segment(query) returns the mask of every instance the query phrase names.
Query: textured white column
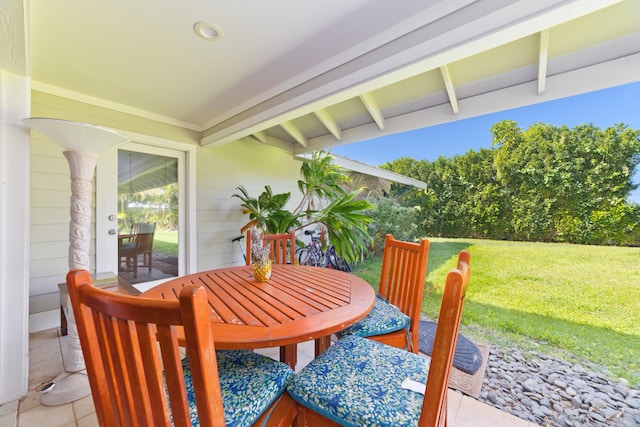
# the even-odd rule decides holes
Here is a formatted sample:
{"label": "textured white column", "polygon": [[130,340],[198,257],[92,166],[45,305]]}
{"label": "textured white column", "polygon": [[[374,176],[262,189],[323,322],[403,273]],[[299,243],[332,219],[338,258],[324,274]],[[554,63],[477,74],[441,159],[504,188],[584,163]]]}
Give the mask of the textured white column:
{"label": "textured white column", "polygon": [[[69,269],[82,269],[90,271],[89,253],[90,249],[91,206],[93,189],[92,182],[95,168],[98,158],[96,154],[72,151],[65,151],[64,154],[69,164],[71,175],[70,221],[69,228],[69,248],[68,261]],[[84,369],[85,365],[75,320],[70,299],[68,299],[65,313],[67,320],[67,335],[62,341],[62,353],[65,370],[69,372],[77,372]]]}
{"label": "textured white column", "polygon": [[72,151],[64,151],[64,155],[67,159],[71,173],[71,188],[69,238],[69,269],[82,269],[90,271],[89,253],[91,237],[90,233],[91,221],[92,183],[94,171],[98,158],[96,154]]}
{"label": "textured white column", "polygon": [[[90,271],[89,252],[90,248],[92,185],[94,171],[98,160],[98,153],[105,149],[129,141],[128,137],[112,130],[89,124],[49,118],[28,118],[23,120],[26,126],[36,130],[54,140],[66,150],[64,154],[69,164],[71,175],[71,189],[69,239],[69,269],[82,269]],[[68,335],[61,339],[63,360],[65,371],[60,374],[44,389],[40,399],[42,404],[53,406],[68,403],[88,395],[90,391],[88,379],[84,370],[85,365],[71,303],[68,298],[66,313]]]}

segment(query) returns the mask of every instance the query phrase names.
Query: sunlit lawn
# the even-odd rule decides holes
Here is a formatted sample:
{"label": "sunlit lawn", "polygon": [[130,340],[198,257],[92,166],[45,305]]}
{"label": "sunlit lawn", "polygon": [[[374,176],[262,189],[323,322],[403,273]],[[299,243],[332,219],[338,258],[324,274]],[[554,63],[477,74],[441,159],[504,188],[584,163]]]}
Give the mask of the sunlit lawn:
{"label": "sunlit lawn", "polygon": [[178,231],[156,231],[154,236],[153,245],[153,249],[155,253],[161,253],[174,256],[177,256],[178,252]]}
{"label": "sunlit lawn", "polygon": [[[462,249],[468,249],[471,253],[472,274],[463,316],[463,324],[477,326],[482,340],[503,339],[546,352],[562,351],[565,356],[575,356],[607,367],[614,375],[627,378],[633,384],[640,384],[640,248],[613,247],[458,239],[443,239],[433,238],[431,242],[428,267],[427,290],[442,286],[447,271],[454,267],[457,253]],[[379,279],[380,260],[359,264],[357,273],[376,286]],[[423,311],[433,319],[437,314],[441,297],[440,289],[424,295]]]}

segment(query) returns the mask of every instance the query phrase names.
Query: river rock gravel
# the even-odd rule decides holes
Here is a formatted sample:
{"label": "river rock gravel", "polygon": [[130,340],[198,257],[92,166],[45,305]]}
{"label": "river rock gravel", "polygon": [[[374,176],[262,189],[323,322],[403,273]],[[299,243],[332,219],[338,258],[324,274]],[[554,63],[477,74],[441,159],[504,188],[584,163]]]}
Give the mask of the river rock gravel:
{"label": "river rock gravel", "polygon": [[502,348],[491,346],[481,394],[478,400],[523,419],[541,426],[576,427],[640,427],[640,389],[630,387],[625,379],[612,380],[603,368],[587,363],[572,363],[540,353],[526,353],[516,348]]}

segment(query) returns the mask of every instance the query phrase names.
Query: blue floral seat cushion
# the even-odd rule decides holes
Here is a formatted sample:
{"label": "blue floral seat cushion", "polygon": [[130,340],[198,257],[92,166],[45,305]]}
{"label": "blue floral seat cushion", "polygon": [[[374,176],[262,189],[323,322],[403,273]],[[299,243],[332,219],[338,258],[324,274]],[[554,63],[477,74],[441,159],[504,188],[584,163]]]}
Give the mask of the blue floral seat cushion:
{"label": "blue floral seat cushion", "polygon": [[369,314],[362,320],[338,333],[338,336],[355,335],[365,337],[384,334],[404,329],[408,330],[410,325],[410,317],[404,313],[394,305],[389,302],[379,295],[377,295],[373,308]]}
{"label": "blue floral seat cushion", "polygon": [[[231,427],[251,426],[262,414],[283,392],[294,376],[293,370],[285,364],[251,351],[232,350],[226,351],[216,351],[219,376],[226,426]],[[195,398],[188,360],[186,357],[183,361],[183,367],[192,423],[194,427],[199,426]]]}
{"label": "blue floral seat cushion", "polygon": [[288,392],[296,402],[344,426],[387,426],[391,427],[416,426],[420,415],[423,399],[422,394],[402,388],[401,383],[408,378],[426,385],[430,359],[368,339],[352,335],[348,335],[341,339],[297,374],[288,388]]}

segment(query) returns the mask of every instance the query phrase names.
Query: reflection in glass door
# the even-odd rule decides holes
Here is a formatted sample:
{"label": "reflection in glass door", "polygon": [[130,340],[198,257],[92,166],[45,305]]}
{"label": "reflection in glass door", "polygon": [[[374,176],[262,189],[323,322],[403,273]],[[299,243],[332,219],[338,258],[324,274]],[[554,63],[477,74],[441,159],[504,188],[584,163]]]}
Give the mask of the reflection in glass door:
{"label": "reflection in glass door", "polygon": [[118,275],[132,284],[141,283],[178,276],[179,209],[178,158],[127,150],[118,150]]}

